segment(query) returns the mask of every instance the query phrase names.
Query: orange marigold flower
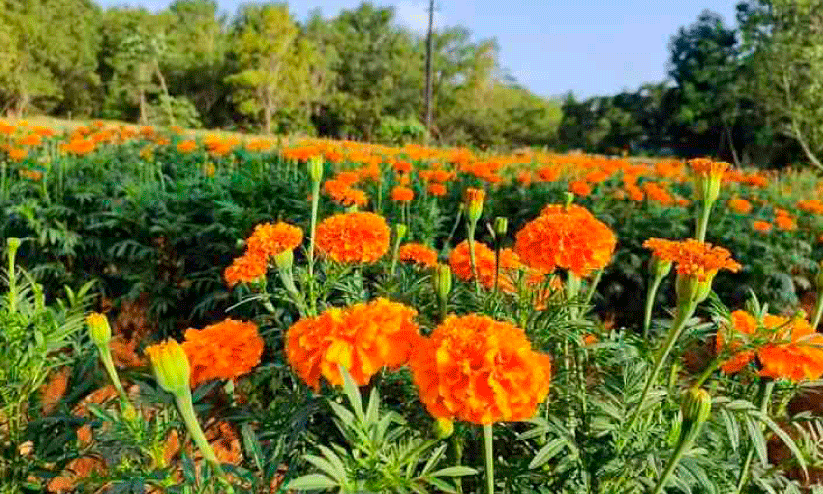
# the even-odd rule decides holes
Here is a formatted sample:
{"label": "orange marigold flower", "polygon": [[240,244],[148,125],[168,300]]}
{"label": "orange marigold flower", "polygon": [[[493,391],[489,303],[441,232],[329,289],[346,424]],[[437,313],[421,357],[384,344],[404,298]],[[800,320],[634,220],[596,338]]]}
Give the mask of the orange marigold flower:
{"label": "orange marigold flower", "polygon": [[653,255],[661,260],[676,263],[676,269],[678,274],[695,277],[698,281],[706,281],[712,279],[719,270],[723,269],[735,272],[739,271],[741,265],[732,259],[729,251],[721,247],[705,242],[701,242],[691,238],[683,241],[674,241],[657,238],[650,238],[644,242],[643,246],[653,251]]}
{"label": "orange marigold flower", "polygon": [[797,226],[794,220],[790,216],[786,215],[778,215],[775,219],[775,223],[778,228],[784,231],[793,231],[797,229]]}
{"label": "orange marigold flower", "polygon": [[408,243],[399,247],[398,254],[398,259],[403,262],[413,263],[427,267],[434,267],[437,263],[437,252],[427,246],[417,243]]}
{"label": "orange marigold flower", "polygon": [[593,191],[590,185],[583,181],[573,181],[569,183],[568,191],[579,197],[584,197],[589,195]]}
{"label": "orange marigold flower", "polygon": [[550,356],[533,351],[524,331],[512,324],[473,314],[461,317],[450,316],[415,348],[411,362],[413,378],[418,387],[421,401],[431,415],[437,418],[456,419],[477,424],[489,424],[501,421],[516,421],[530,419],[548,394],[551,374],[551,361]]}
{"label": "orange marigold flower", "polygon": [[384,218],[376,214],[367,212],[354,212],[334,215],[323,220],[317,227],[317,248],[320,253],[333,261],[345,263],[369,263],[378,261],[389,249],[390,237],[390,230]]}
{"label": "orange marigold flower", "polygon": [[446,186],[440,183],[430,183],[427,189],[429,193],[433,196],[439,197],[446,195],[447,191]]}
{"label": "orange marigold flower", "polygon": [[268,260],[263,256],[251,254],[247,254],[234,259],[233,263],[224,272],[224,279],[230,287],[239,283],[251,283],[261,279],[266,275],[268,268]]}
{"label": "orange marigold flower", "polygon": [[566,269],[582,277],[588,275],[591,271],[603,268],[610,260],[616,246],[616,237],[609,227],[595,218],[587,209],[576,205],[563,206],[559,205],[548,205],[541,213],[539,217],[525,225],[516,235],[514,250],[525,264],[540,271],[549,273],[558,268]]}
{"label": "orange marigold flower", "polygon": [[812,214],[823,214],[823,201],[815,199],[809,200],[801,200],[797,202],[797,208]]}
{"label": "orange marigold flower", "polygon": [[408,173],[412,171],[413,167],[411,163],[404,161],[397,161],[392,164],[393,169],[397,173]]}
{"label": "orange marigold flower", "polygon": [[733,210],[739,213],[744,214],[748,214],[752,211],[753,207],[751,203],[744,199],[734,198],[736,199],[730,199],[727,203],[728,207]]}
{"label": "orange marigold flower", "polygon": [[414,191],[408,187],[400,186],[395,186],[391,191],[391,200],[399,202],[411,202],[414,198]]}
{"label": "orange marigold flower", "polygon": [[275,224],[267,223],[257,225],[252,234],[246,241],[247,251],[255,256],[261,256],[265,258],[272,257],[288,250],[292,250],[301,244],[303,237],[303,233],[300,228],[284,222],[279,222]]}
{"label": "orange marigold flower", "polygon": [[762,233],[766,233],[772,230],[772,224],[765,221],[757,220],[753,221],[752,225],[755,231],[761,232]]}
{"label": "orange marigold flower", "polygon": [[344,309],[330,308],[317,317],[301,319],[287,330],[285,351],[288,362],[300,378],[315,390],[319,390],[321,376],[333,385],[340,385],[343,381],[337,365],[345,367],[358,385],[365,385],[382,367],[399,368],[407,363],[412,350],[420,341],[418,326],[414,321],[417,311],[402,304],[379,298],[367,303],[360,303]]}
{"label": "orange marigold flower", "polygon": [[8,151],[9,158],[15,162],[19,162],[23,160],[28,156],[29,152],[27,149],[11,147]]}
{"label": "orange marigold flower", "polygon": [[628,184],[625,188],[629,198],[633,201],[638,202],[643,200],[645,196],[643,190],[639,187],[633,184]]}
{"label": "orange marigold flower", "polygon": [[[499,290],[505,293],[517,293],[517,284],[522,272],[525,273],[525,283],[527,289],[534,290],[541,289],[546,274],[537,270],[529,269],[521,263],[519,256],[510,249],[501,249],[500,254],[500,270],[497,282]],[[480,284],[488,290],[494,289],[497,264],[494,251],[483,243],[475,241],[475,264]],[[464,282],[473,280],[468,242],[464,240],[452,250],[449,256],[449,263],[453,273]],[[537,293],[538,303],[543,301],[550,293]],[[556,288],[554,282],[551,288]]]}
{"label": "orange marigold flower", "polygon": [[188,154],[194,151],[197,147],[196,141],[190,140],[186,140],[178,143],[177,146],[177,151],[183,154]]}
{"label": "orange marigold flower", "polygon": [[239,321],[230,318],[206,327],[201,330],[189,329],[185,331],[185,340],[181,345],[189,360],[191,372],[190,382],[192,387],[213,379],[235,379],[247,373],[260,362],[264,347],[264,343],[258,332],[257,325],[252,322]]}
{"label": "orange marigold flower", "polygon": [[692,170],[697,175],[702,176],[707,178],[712,177],[723,177],[729,168],[729,163],[721,162],[717,162],[703,158],[698,158],[687,161]]}
{"label": "orange marigold flower", "polygon": [[759,375],[775,379],[784,378],[796,382],[819,379],[823,374],[823,335],[816,333],[807,320],[802,318],[789,318],[772,315],[764,315],[763,320],[759,322],[750,314],[744,311],[734,311],[730,320],[718,330],[716,342],[717,352],[730,352],[734,355],[723,364],[722,370],[729,374],[740,372],[756,355],[760,370]]}
{"label": "orange marigold flower", "polygon": [[347,207],[352,206],[356,206],[361,207],[366,205],[367,201],[366,194],[360,190],[349,186],[346,182],[338,180],[327,180],[324,184],[324,192],[332,198],[332,200],[339,204]]}

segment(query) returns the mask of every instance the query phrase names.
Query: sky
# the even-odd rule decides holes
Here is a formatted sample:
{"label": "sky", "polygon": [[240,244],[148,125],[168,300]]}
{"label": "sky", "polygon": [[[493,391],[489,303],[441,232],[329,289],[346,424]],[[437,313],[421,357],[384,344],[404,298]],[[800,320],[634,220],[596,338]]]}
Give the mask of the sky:
{"label": "sky", "polygon": [[[461,25],[471,30],[476,39],[496,38],[500,46],[500,65],[521,84],[537,94],[548,97],[559,96],[571,91],[579,98],[616,94],[623,90],[635,90],[643,83],[660,81],[666,78],[669,40],[679,27],[691,24],[705,8],[721,15],[732,26],[735,22],[735,0],[729,0],[493,0],[435,0],[435,26]],[[396,6],[398,22],[421,33],[425,32],[427,0],[371,0],[375,4]],[[325,17],[332,17],[342,9],[355,8],[362,0],[292,0],[287,3],[297,19],[303,20],[318,7]],[[127,4],[143,6],[151,10],[161,10],[170,4],[172,0],[96,0],[104,6]],[[221,10],[229,14],[236,13],[240,4],[249,0],[217,0]]]}

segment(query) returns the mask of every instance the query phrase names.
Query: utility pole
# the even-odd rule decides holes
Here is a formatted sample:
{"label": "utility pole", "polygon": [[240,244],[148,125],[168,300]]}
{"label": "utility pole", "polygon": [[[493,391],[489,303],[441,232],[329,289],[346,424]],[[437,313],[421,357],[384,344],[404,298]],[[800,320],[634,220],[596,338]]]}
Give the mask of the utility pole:
{"label": "utility pole", "polygon": [[433,40],[432,32],[433,26],[434,0],[429,0],[429,7],[428,30],[427,32],[426,47],[425,75],[426,79],[425,84],[425,125],[426,131],[425,144],[428,145],[429,136],[431,132],[432,120],[432,62]]}

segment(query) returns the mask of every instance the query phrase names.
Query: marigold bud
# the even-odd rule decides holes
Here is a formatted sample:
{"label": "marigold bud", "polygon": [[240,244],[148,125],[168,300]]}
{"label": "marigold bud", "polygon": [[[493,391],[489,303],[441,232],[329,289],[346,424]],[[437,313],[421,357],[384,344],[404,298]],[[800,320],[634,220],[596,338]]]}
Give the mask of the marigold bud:
{"label": "marigold bud", "polygon": [[437,417],[433,428],[435,435],[438,439],[445,439],[449,437],[453,434],[454,430],[454,424],[452,420],[445,418],[441,418]]}
{"label": "marigold bud", "polygon": [[681,410],[683,418],[683,423],[681,431],[681,438],[696,433],[701,425],[709,418],[711,414],[712,402],[711,397],[707,391],[699,388],[692,387],[685,392],[681,404]]}
{"label": "marigold bud", "polygon": [[158,383],[162,388],[171,393],[176,395],[188,390],[190,375],[189,361],[183,349],[175,339],[169,339],[165,341],[147,348],[146,352],[150,360]]}
{"label": "marigold bud", "polygon": [[433,279],[435,292],[441,301],[447,300],[452,287],[452,274],[450,266],[445,264],[438,264],[435,268]]}
{"label": "marigold bud", "polygon": [[7,246],[8,250],[11,254],[13,256],[19,248],[21,244],[21,240],[19,238],[15,237],[9,237],[7,240]]}
{"label": "marigold bud", "polygon": [[293,265],[293,261],[294,257],[292,249],[287,249],[273,256],[276,265],[279,270],[290,269]]}
{"label": "marigold bud", "polygon": [[395,225],[396,242],[397,241],[398,242],[402,241],[405,237],[407,233],[408,229],[406,225],[401,223]]}
{"label": "marigold bud", "polygon": [[685,275],[678,273],[676,280],[675,286],[678,303],[678,305],[685,304],[698,304],[704,301],[708,296],[711,291],[712,283],[714,275],[709,276],[705,281],[701,281],[695,276],[689,275]]}
{"label": "marigold bud", "polygon": [[652,256],[651,261],[650,270],[653,276],[657,279],[661,279],[668,275],[671,270],[672,266],[672,261],[668,260],[661,259],[656,256]]}
{"label": "marigold bud", "polygon": [[107,347],[111,339],[112,331],[108,319],[104,314],[93,312],[86,317],[86,323],[89,329],[90,336],[94,344],[99,347]]}
{"label": "marigold bud", "polygon": [[308,163],[309,175],[313,183],[318,183],[322,180],[324,169],[324,158],[318,155],[311,158]]}
{"label": "marigold bud", "polygon": [[479,220],[482,215],[483,209],[483,204],[485,196],[485,191],[482,189],[468,188],[465,194],[465,198],[467,206],[467,215],[470,222],[475,223]]}
{"label": "marigold bud", "polygon": [[504,217],[496,217],[494,224],[494,232],[498,239],[505,237],[507,233],[508,227],[508,219]]}

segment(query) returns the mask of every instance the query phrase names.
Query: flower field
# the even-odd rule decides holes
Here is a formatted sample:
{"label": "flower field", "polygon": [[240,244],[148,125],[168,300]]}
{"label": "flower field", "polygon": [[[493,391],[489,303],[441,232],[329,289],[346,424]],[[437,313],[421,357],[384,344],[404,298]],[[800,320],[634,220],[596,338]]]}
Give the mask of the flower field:
{"label": "flower field", "polygon": [[816,332],[823,312],[823,184],[810,172],[740,170],[706,158],[679,161],[553,153],[524,149],[505,154],[415,146],[389,147],[356,142],[191,133],[179,128],[124,127],[95,122],[68,130],[0,121],[0,226],[5,248],[0,311],[0,492],[299,493],[758,493],[823,492],[823,424],[818,382],[823,374],[823,336]]}

